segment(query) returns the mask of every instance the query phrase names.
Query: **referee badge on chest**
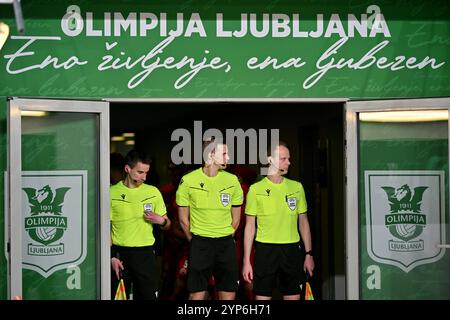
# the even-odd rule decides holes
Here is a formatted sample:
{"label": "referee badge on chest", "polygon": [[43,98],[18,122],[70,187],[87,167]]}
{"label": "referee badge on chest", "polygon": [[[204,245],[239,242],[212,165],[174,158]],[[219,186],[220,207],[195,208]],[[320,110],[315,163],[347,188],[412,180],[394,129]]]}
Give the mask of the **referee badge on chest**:
{"label": "referee badge on chest", "polygon": [[290,210],[292,210],[292,211],[296,209],[297,205],[297,198],[293,197],[288,197],[287,199],[287,203]]}
{"label": "referee badge on chest", "polygon": [[226,193],[221,193],[220,196],[221,202],[224,207],[228,206],[228,205],[230,202],[230,194]]}
{"label": "referee badge on chest", "polygon": [[153,212],[153,207],[152,203],[146,203],[142,206],[144,207],[144,211],[149,211]]}

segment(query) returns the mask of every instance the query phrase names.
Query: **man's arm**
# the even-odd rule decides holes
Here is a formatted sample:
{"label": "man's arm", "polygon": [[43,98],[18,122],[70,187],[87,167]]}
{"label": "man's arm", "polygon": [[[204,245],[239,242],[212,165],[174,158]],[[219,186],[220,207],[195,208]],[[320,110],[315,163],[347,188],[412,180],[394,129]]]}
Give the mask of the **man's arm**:
{"label": "man's arm", "polygon": [[251,253],[253,245],[255,233],[256,217],[248,215],[246,217],[246,221],[244,233],[244,241],[243,248],[244,246],[243,262],[243,266],[242,271],[244,280],[250,283],[253,279],[253,272],[250,260]]}
{"label": "man's arm", "polygon": [[173,237],[180,239],[186,239],[186,235],[183,230],[180,223],[178,215],[171,220],[171,229],[170,231]]}
{"label": "man's arm", "polygon": [[[299,228],[304,245],[305,252],[308,252],[312,250],[312,241],[311,236],[310,227],[307,215],[306,213],[299,215]],[[311,254],[307,254],[306,256],[305,254],[304,270],[308,272],[311,277],[312,277],[315,264],[314,266],[314,260],[312,255]]]}
{"label": "man's arm", "polygon": [[231,206],[232,222],[232,226],[234,230],[234,232],[238,229],[240,221],[241,215],[241,209],[243,202],[244,199],[243,190],[237,176],[234,176],[234,185],[232,197],[231,201],[232,207]]}
{"label": "man's arm", "polygon": [[179,206],[178,211],[179,217],[179,221],[184,233],[185,234],[188,241],[191,241],[192,235],[190,231],[190,211],[189,207]]}
{"label": "man's arm", "polygon": [[241,206],[232,206],[231,210],[232,218],[232,226],[234,229],[235,232],[239,226],[241,214]]}
{"label": "man's arm", "polygon": [[118,255],[113,246],[112,245],[112,235],[111,237],[111,255],[110,253],[111,259],[110,258],[111,264],[111,266],[116,275],[117,279],[120,279],[120,271],[124,269],[122,262],[118,257]]}
{"label": "man's arm", "polygon": [[159,225],[162,230],[166,230],[170,228],[171,222],[167,215],[168,214],[161,216],[158,214],[154,212],[149,211],[145,211],[144,214],[144,219],[149,222],[153,224]]}
{"label": "man's arm", "polygon": [[160,223],[160,228],[164,231],[169,229],[171,226],[171,221],[168,217],[166,213],[164,216],[161,217],[163,217],[165,222],[164,221],[161,225]]}

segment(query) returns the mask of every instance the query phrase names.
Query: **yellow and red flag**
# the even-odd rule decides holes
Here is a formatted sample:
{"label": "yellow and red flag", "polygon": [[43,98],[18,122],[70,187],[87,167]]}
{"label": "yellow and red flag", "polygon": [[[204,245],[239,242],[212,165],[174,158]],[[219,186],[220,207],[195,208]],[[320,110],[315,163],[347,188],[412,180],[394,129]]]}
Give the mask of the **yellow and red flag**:
{"label": "yellow and red flag", "polygon": [[115,296],[114,300],[127,300],[125,287],[123,279],[120,279]]}
{"label": "yellow and red flag", "polygon": [[305,300],[314,300],[314,298],[312,292],[311,287],[309,283],[310,282],[306,282],[305,287],[306,285],[305,290]]}

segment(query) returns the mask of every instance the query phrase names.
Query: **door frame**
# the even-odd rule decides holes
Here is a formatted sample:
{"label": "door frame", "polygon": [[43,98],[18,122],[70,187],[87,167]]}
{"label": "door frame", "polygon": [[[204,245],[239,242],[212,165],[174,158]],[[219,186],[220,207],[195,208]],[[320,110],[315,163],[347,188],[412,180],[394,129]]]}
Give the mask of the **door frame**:
{"label": "door frame", "polygon": [[98,228],[100,243],[96,245],[99,252],[100,269],[98,269],[99,275],[97,279],[97,299],[110,299],[110,250],[109,177],[109,103],[104,101],[57,100],[12,98],[8,101],[7,112],[7,192],[9,196],[7,200],[7,216],[9,216],[8,234],[9,238],[8,285],[8,298],[22,296],[22,230],[12,230],[13,226],[20,226],[22,222],[22,216],[11,212],[22,212],[22,202],[21,179],[22,173],[21,136],[21,111],[70,112],[98,114],[99,123],[98,129],[99,141],[99,152],[97,156],[99,165],[99,184],[100,192]]}
{"label": "door frame", "polygon": [[[358,184],[359,178],[359,162],[358,164],[359,155],[358,140],[359,142],[358,129],[359,112],[382,111],[397,111],[420,110],[446,109],[450,111],[450,98],[419,98],[416,99],[376,100],[364,101],[350,101],[346,103],[344,107],[345,113],[345,129],[346,149],[344,153],[346,156],[346,167],[345,165],[346,183],[346,224],[346,254],[347,258],[346,269],[346,291],[347,299],[352,300],[356,300],[360,299],[360,286],[359,235],[359,188]],[[450,124],[448,136],[450,137]],[[449,149],[449,161],[450,159],[450,147]]]}

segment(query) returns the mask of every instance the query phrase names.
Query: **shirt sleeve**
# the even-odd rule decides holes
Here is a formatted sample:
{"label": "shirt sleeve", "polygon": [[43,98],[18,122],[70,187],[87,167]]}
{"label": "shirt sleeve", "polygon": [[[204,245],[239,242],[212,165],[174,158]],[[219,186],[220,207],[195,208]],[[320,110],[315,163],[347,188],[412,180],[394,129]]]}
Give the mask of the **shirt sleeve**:
{"label": "shirt sleeve", "polygon": [[234,191],[232,197],[232,205],[235,206],[239,206],[243,204],[243,191],[238,179],[235,176],[235,186]]}
{"label": "shirt sleeve", "polygon": [[300,182],[299,184],[299,191],[298,208],[298,212],[299,214],[303,214],[307,212],[307,206],[305,194],[303,187]]}
{"label": "shirt sleeve", "polygon": [[254,188],[251,186],[248,191],[246,201],[245,214],[253,216],[256,216],[257,212],[257,202]]}
{"label": "shirt sleeve", "polygon": [[114,193],[113,189],[110,186],[110,221],[113,221],[113,202],[112,200]]}
{"label": "shirt sleeve", "polygon": [[185,178],[183,177],[180,181],[178,188],[176,192],[176,202],[178,206],[188,206],[190,205],[189,196],[189,189],[188,185],[184,180]]}
{"label": "shirt sleeve", "polygon": [[155,204],[155,208],[154,212],[161,216],[165,215],[167,212],[166,207],[161,193],[157,188],[157,192]]}

